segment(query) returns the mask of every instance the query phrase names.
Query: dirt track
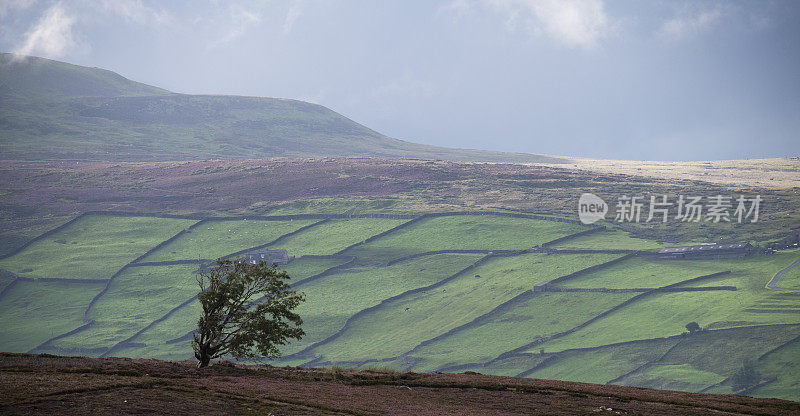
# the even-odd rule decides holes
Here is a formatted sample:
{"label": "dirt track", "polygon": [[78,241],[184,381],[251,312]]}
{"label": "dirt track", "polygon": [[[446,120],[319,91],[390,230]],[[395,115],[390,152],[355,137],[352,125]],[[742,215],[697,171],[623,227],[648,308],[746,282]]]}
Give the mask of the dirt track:
{"label": "dirt track", "polygon": [[782,270],[777,273],[770,281],[766,286],[771,289],[788,290],[792,289],[787,289],[781,288],[777,286],[784,273],[799,265],[800,263],[800,258],[789,266]]}

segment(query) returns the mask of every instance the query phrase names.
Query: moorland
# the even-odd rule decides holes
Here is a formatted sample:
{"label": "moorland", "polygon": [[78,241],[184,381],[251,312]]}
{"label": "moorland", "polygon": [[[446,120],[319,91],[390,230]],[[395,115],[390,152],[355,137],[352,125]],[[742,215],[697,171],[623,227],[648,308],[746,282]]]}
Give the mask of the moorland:
{"label": "moorland", "polygon": [[[379,414],[416,415],[462,415],[466,414],[499,415],[522,415],[545,413],[555,415],[598,414],[705,415],[711,412],[730,415],[800,415],[800,408],[796,402],[738,396],[699,394],[580,383],[490,376],[475,374],[426,374],[397,372],[381,368],[347,370],[342,368],[314,369],[281,368],[268,366],[246,367],[223,363],[201,370],[195,369],[192,363],[151,360],[72,358],[43,355],[0,354],[0,385],[5,393],[0,400],[0,408],[6,414],[56,413],[67,415],[95,414],[106,415],[154,413],[188,414],[374,415]],[[39,383],[44,377],[49,383]]]}

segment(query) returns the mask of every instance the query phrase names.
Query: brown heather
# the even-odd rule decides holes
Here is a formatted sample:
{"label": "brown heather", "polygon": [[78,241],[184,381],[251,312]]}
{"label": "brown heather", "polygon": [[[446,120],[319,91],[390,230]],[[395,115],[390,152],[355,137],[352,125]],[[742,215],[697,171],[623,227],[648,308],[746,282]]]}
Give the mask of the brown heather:
{"label": "brown heather", "polygon": [[552,415],[598,414],[653,415],[800,415],[800,403],[774,399],[763,399],[743,396],[701,394],[630,387],[467,374],[429,374],[405,373],[380,369],[350,370],[342,368],[316,369],[236,365],[226,362],[198,370],[192,362],[167,362],[155,360],[113,358],[101,359],[1,353],[0,361],[0,413],[6,415],[20,414],[101,415],[139,414],[202,414],[345,415],[513,415],[547,414]]}

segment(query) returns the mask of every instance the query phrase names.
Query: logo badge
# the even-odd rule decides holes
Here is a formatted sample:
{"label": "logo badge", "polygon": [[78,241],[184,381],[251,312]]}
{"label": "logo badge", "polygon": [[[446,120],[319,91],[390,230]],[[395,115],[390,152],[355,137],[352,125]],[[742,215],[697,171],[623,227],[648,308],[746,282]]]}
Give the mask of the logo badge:
{"label": "logo badge", "polygon": [[601,219],[603,219],[608,211],[608,206],[603,199],[591,193],[585,193],[580,196],[578,203],[578,212],[580,221],[584,224],[592,224]]}

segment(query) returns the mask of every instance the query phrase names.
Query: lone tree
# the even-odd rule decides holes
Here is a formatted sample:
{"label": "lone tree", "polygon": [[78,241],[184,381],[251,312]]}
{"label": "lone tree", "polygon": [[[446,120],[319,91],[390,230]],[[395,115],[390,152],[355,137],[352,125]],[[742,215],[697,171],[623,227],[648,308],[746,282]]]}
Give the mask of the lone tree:
{"label": "lone tree", "polygon": [[253,264],[242,261],[217,260],[217,265],[205,273],[199,274],[197,278],[200,289],[198,297],[203,310],[192,344],[200,368],[208,366],[211,360],[227,355],[237,358],[254,358],[259,356],[273,358],[281,356],[278,346],[285,345],[289,338],[300,339],[305,333],[300,327],[302,320],[293,310],[304,300],[304,295],[291,290],[287,282],[290,278],[286,272],[278,269],[276,264],[268,265],[264,262]]}
{"label": "lone tree", "polygon": [[698,331],[701,329],[698,323],[696,322],[690,322],[684,327],[691,333],[693,333]]}

